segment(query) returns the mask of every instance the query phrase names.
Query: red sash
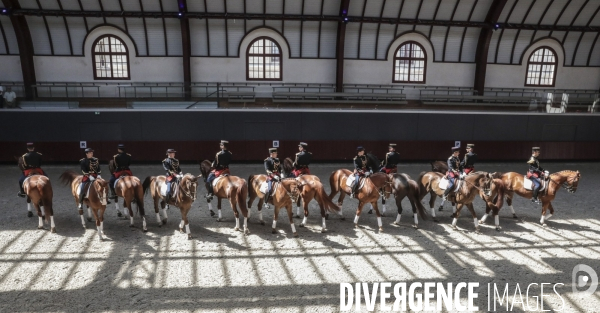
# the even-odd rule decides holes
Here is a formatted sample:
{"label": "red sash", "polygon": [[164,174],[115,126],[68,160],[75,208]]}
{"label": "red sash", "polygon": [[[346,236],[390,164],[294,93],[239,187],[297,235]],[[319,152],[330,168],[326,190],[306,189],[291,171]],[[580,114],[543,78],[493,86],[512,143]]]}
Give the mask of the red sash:
{"label": "red sash", "polygon": [[170,182],[175,179],[175,175],[171,175],[166,178],[167,182]]}
{"label": "red sash", "polygon": [[448,171],[448,177],[452,178],[456,178],[458,174],[456,174],[452,171]]}
{"label": "red sash", "polygon": [[91,176],[95,178],[97,177],[97,174],[90,174],[88,175],[84,175],[82,179],[82,182],[86,182],[89,181],[89,176]]}
{"label": "red sash", "polygon": [[385,168],[384,167],[384,171],[386,174],[397,173],[397,168],[395,167],[391,169]]}
{"label": "red sash", "polygon": [[133,176],[131,170],[121,170],[123,171],[114,172],[114,174],[113,174],[115,178],[119,178],[121,176],[125,175],[129,176]]}
{"label": "red sash", "polygon": [[43,170],[42,172],[41,168],[31,168],[23,171],[23,172],[25,176],[36,175],[43,175]]}
{"label": "red sash", "polygon": [[296,169],[291,172],[296,176],[294,177],[299,177],[301,175],[310,175],[310,171],[308,167],[303,168],[297,169]]}
{"label": "red sash", "polygon": [[526,178],[531,178],[532,176],[536,178],[539,178],[539,174],[530,172],[528,172],[526,176],[528,177]]}
{"label": "red sash", "polygon": [[215,177],[218,177],[224,174],[228,174],[229,176],[230,172],[228,168],[225,169],[219,170],[213,169],[211,172],[215,174]]}
{"label": "red sash", "polygon": [[474,170],[474,168],[465,168],[464,171],[465,174],[468,174]]}

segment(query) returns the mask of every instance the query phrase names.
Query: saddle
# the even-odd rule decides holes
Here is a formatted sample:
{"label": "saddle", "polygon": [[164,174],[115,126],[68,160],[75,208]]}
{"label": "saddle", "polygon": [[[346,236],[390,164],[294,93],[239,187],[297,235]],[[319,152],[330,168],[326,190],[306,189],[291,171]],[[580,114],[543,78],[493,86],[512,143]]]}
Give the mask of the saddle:
{"label": "saddle", "polygon": [[[449,180],[446,177],[442,177],[442,178],[439,183],[438,186],[441,190],[446,190],[449,184]],[[455,181],[458,180],[458,181],[455,185],[454,191],[453,189],[452,192],[457,192],[461,187],[464,182],[464,180],[457,178],[456,177]]]}
{"label": "saddle", "polygon": [[[532,180],[531,180],[525,176],[524,179],[523,187],[527,190],[532,191],[533,189],[533,184]],[[546,190],[548,183],[549,182],[545,179],[541,179],[541,186],[539,191],[542,192]]]}
{"label": "saddle", "polygon": [[[346,186],[352,189],[355,183],[355,174],[353,173],[347,178],[346,182]],[[366,177],[361,177],[359,180],[359,185],[357,190],[361,190],[364,185],[366,181]]]}
{"label": "saddle", "polygon": [[173,180],[171,181],[167,181],[163,184],[160,187],[160,194],[162,197],[166,197],[167,195],[168,184],[172,184],[171,185],[170,191],[171,197],[176,197],[179,187],[179,183],[178,185],[177,180]]}
{"label": "saddle", "polygon": [[217,184],[219,180],[220,181],[223,177],[225,177],[229,176],[229,172],[228,169],[226,173],[221,173],[220,175],[216,176],[216,178],[212,181],[212,185],[213,189]]}
{"label": "saddle", "polygon": [[80,184],[78,188],[78,194],[81,194],[82,188],[86,188],[85,195],[84,194],[84,199],[88,199],[89,197],[90,188],[93,182],[93,180],[87,180],[89,181],[85,182],[80,183]]}
{"label": "saddle", "polygon": [[[268,190],[268,181],[267,183],[266,181],[262,183],[259,188],[259,191],[265,195],[267,194]],[[274,194],[278,187],[280,183],[276,181],[274,181],[272,186],[271,195]]]}

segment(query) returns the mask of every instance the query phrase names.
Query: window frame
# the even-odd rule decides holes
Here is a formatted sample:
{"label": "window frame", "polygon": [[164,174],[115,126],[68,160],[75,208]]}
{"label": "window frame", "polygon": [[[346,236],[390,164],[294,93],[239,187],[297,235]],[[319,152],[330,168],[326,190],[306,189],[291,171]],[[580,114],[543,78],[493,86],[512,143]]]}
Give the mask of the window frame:
{"label": "window frame", "polygon": [[[251,81],[283,81],[283,53],[281,47],[278,42],[274,39],[270,37],[266,36],[261,36],[253,39],[248,45],[246,51],[246,80]],[[263,57],[263,63],[264,65],[264,58],[270,56],[274,56],[279,57],[279,78],[250,78],[250,68],[249,70],[250,58],[251,56],[256,57]],[[275,44],[278,48],[280,54],[251,54],[250,50],[253,44],[260,40],[265,40],[263,39],[269,40]],[[266,76],[265,67],[263,66],[263,76]]]}
{"label": "window frame", "polygon": [[[558,68],[558,55],[554,49],[548,46],[541,46],[533,50],[528,57],[526,66],[525,75],[525,82],[524,86],[529,87],[555,87]],[[540,65],[540,71],[539,82],[541,83],[542,78],[541,73],[542,73],[543,65],[554,65],[554,68],[552,80],[552,84],[547,85],[539,84],[528,84],[529,70],[530,64],[536,64]],[[531,59],[536,52],[542,49],[547,49],[554,54],[554,63],[547,62],[541,61],[543,62],[532,62]],[[542,53],[542,61],[544,56]]]}
{"label": "window frame", "polygon": [[[393,83],[416,84],[426,84],[427,74],[427,53],[423,45],[418,42],[414,41],[405,41],[398,46],[395,50],[393,55],[392,72],[393,72],[392,81]],[[423,71],[423,81],[410,81],[410,70],[411,68],[409,63],[408,81],[396,80],[396,62],[401,60],[421,60],[424,62]],[[418,46],[423,52],[424,58],[414,58],[409,56],[408,58],[404,57],[398,57],[397,55],[400,49],[404,46],[409,44],[413,44]]]}
{"label": "window frame", "polygon": [[[125,41],[118,36],[113,34],[106,34],[98,37],[93,43],[91,48],[92,50],[92,60],[94,80],[131,80],[131,59],[129,55],[129,50]],[[114,77],[114,68],[112,65],[112,55],[125,55],[127,58],[127,77]],[[96,55],[104,55],[109,56],[111,67],[111,77],[98,77],[97,73],[96,60]],[[112,52],[111,50],[110,37],[113,37],[118,40],[125,47],[125,52]],[[109,52],[95,52],[98,42],[105,38],[109,38]]]}

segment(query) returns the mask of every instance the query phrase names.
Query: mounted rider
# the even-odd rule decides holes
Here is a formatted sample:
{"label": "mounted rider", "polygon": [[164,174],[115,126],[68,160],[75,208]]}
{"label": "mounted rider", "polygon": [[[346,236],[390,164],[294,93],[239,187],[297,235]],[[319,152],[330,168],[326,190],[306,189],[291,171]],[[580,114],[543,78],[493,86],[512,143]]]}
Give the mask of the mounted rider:
{"label": "mounted rider", "polygon": [[368,159],[365,153],[365,148],[361,146],[357,146],[357,155],[353,158],[354,168],[355,182],[352,189],[351,197],[354,198],[356,197],[356,192],[358,191],[360,178],[362,177],[366,177],[370,176],[373,172],[373,170],[368,163]]}
{"label": "mounted rider", "polygon": [[533,184],[533,193],[532,202],[539,204],[541,202],[538,197],[539,191],[542,185],[541,179],[545,177],[545,171],[540,165],[538,158],[540,154],[540,147],[532,147],[532,155],[527,162],[529,166],[528,172],[526,177],[531,180]]}
{"label": "mounted rider", "polygon": [[455,185],[456,179],[460,177],[461,163],[459,159],[460,147],[452,147],[452,155],[447,159],[448,171],[446,176],[449,181],[449,184],[444,192],[443,199],[446,200],[448,195],[453,189]]}
{"label": "mounted rider", "polygon": [[110,198],[113,198],[115,201],[118,198],[115,191],[114,186],[117,179],[122,176],[133,176],[133,175],[130,169],[131,161],[131,156],[129,153],[125,153],[125,144],[118,144],[118,154],[113,155],[113,160],[115,169],[110,178],[109,183],[111,194]]}
{"label": "mounted rider", "polygon": [[473,152],[474,144],[467,144],[466,151],[467,152],[464,157],[464,159],[460,164],[461,167],[464,174],[467,175],[472,172],[474,171],[474,166],[477,161],[477,154]]}
{"label": "mounted rider", "polygon": [[220,145],[221,150],[216,154],[214,159],[211,165],[211,172],[207,178],[207,187],[208,193],[206,196],[207,199],[212,199],[214,190],[213,192],[212,182],[218,177],[223,174],[229,174],[229,167],[232,156],[232,152],[228,151],[227,146],[229,142],[225,140],[221,140]]}
{"label": "mounted rider", "polygon": [[173,149],[167,149],[167,157],[162,162],[163,168],[165,169],[167,178],[166,177],[167,191],[165,201],[168,203],[171,197],[172,186],[174,183],[178,183],[183,174],[179,166],[179,160],[176,159],[175,156],[176,151]]}
{"label": "mounted rider", "polygon": [[20,190],[18,194],[19,197],[26,197],[23,187],[24,182],[27,177],[37,174],[46,176],[45,172],[41,168],[42,158],[42,154],[35,151],[34,143],[27,143],[27,148],[28,152],[22,155],[21,158],[23,168],[22,169],[22,175],[19,180],[19,186]]}
{"label": "mounted rider", "polygon": [[[100,177],[101,171],[99,162],[98,158],[93,156],[94,150],[91,148],[86,148],[85,151],[86,157],[81,159],[80,160],[80,167],[83,175],[79,191],[79,207],[80,211],[83,207],[84,198],[87,190],[88,185]],[[111,202],[107,201],[107,205]]]}
{"label": "mounted rider", "polygon": [[294,169],[292,172],[294,177],[298,177],[305,174],[310,175],[309,167],[312,157],[312,153],[307,151],[307,143],[301,141],[298,146],[300,152],[296,153],[296,157],[294,163],[293,162]]}
{"label": "mounted rider", "polygon": [[386,155],[385,159],[381,162],[381,167],[380,172],[383,172],[387,174],[396,173],[397,173],[397,164],[400,163],[400,158],[399,154],[395,151],[396,145],[395,143],[390,143],[388,146],[388,151],[389,151]]}
{"label": "mounted rider", "polygon": [[281,180],[280,165],[280,161],[278,157],[277,148],[269,148],[269,157],[264,160],[264,165],[268,178],[267,177],[268,188],[267,193],[265,197],[264,203],[267,204],[269,200],[272,189],[273,181],[274,180],[279,182]]}

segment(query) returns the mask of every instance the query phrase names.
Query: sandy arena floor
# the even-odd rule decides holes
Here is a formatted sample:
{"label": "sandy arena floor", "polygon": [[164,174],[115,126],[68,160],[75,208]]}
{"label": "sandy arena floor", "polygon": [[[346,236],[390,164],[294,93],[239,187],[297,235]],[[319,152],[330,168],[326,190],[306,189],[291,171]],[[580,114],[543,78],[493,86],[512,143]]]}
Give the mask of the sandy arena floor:
{"label": "sandy arena floor", "polygon": [[[418,230],[413,229],[409,202],[405,199],[401,227],[391,225],[396,216],[394,199],[389,200],[387,213],[383,219],[385,233],[378,233],[375,215],[363,211],[359,223],[363,228],[353,229],[353,222],[357,201],[347,198],[343,208],[345,222],[333,215],[327,222],[329,233],[320,234],[320,217],[316,202],[312,203],[307,228],[299,228],[300,219],[294,219],[300,238],[293,238],[285,211],[278,219],[278,234],[270,234],[273,210],[265,211],[265,226],[259,225],[255,202],[249,224],[251,234],[247,236],[233,230],[235,223],[229,204],[224,202],[223,223],[209,216],[206,202],[202,196],[194,204],[190,218],[193,241],[178,232],[179,209],[170,208],[168,225],[158,228],[148,195],[145,199],[149,232],[142,233],[140,220],[136,218],[136,228],[128,228],[129,221],[118,217],[113,204],[106,209],[104,230],[109,239],[103,242],[98,241],[94,224],[88,222],[88,229],[83,229],[70,190],[58,183],[58,176],[66,169],[77,170],[78,166],[45,166],[54,187],[54,203],[57,234],[37,229],[37,217],[28,218],[25,201],[16,197],[19,172],[16,166],[0,166],[0,312],[154,311],[158,312],[193,311],[228,312],[337,312],[340,304],[340,282],[479,282],[477,305],[482,311],[487,309],[487,283],[509,284],[512,298],[515,284],[519,283],[525,298],[525,289],[529,283],[564,283],[557,289],[564,300],[564,312],[600,312],[600,292],[585,297],[572,293],[571,275],[574,265],[587,264],[600,273],[600,224],[597,192],[600,185],[600,163],[543,163],[549,170],[578,169],[583,173],[577,193],[571,194],[561,189],[554,203],[557,212],[544,229],[539,223],[540,208],[521,198],[515,197],[514,206],[519,219],[513,219],[506,206],[500,211],[502,231],[495,231],[491,218],[477,235],[467,209],[463,210],[456,232],[450,228],[452,208],[447,203],[444,212],[437,212],[441,222],[421,221]],[[331,171],[351,164],[314,164],[310,170],[320,177],[329,193],[328,177]],[[478,171],[524,171],[527,165],[512,163],[479,164]],[[232,165],[231,172],[244,178],[263,171],[262,165]],[[142,179],[149,175],[163,175],[162,167],[158,165],[133,166],[133,173]],[[544,309],[561,310],[562,300],[550,291],[545,293]],[[425,163],[399,166],[399,170],[415,178],[429,166]],[[197,165],[183,165],[184,172],[199,173]],[[476,208],[479,218],[483,215],[483,202],[477,197]],[[515,304],[514,311],[524,312],[522,304]],[[102,165],[105,178],[109,177],[107,165]],[[198,194],[206,194],[202,186]]]}

